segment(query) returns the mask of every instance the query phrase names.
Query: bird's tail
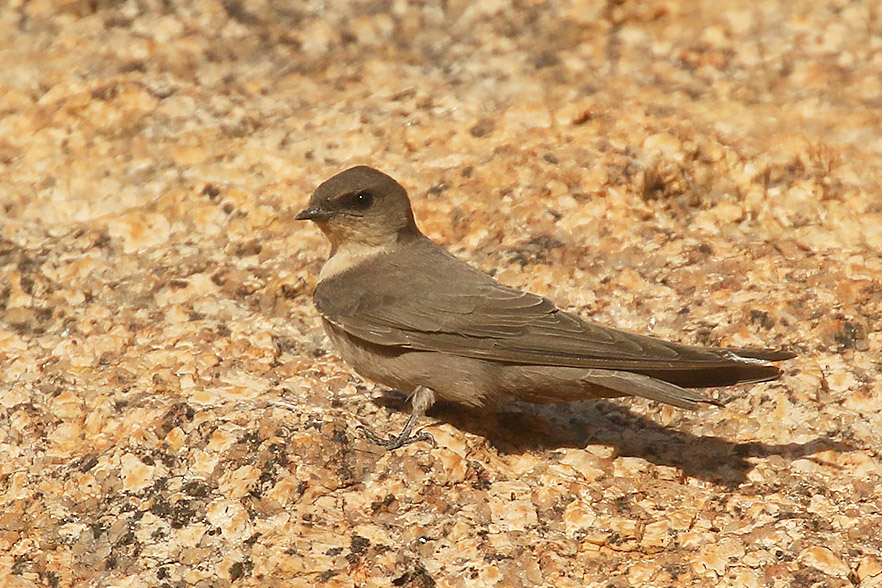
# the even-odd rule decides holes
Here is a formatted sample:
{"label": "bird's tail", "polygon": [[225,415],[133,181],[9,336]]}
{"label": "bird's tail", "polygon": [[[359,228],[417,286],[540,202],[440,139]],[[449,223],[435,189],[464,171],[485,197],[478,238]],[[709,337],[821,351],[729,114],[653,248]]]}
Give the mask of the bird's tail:
{"label": "bird's tail", "polygon": [[777,379],[782,373],[778,367],[765,363],[771,361],[780,361],[793,358],[795,354],[785,351],[757,349],[719,349],[720,362],[708,362],[707,366],[696,362],[687,365],[666,367],[657,367],[644,370],[635,370],[644,375],[687,388],[696,388],[726,386],[743,383],[753,383]]}
{"label": "bird's tail", "polygon": [[703,403],[720,405],[720,403],[697,392],[683,388],[675,384],[659,379],[638,373],[613,370],[591,370],[588,374],[582,377],[581,381],[594,385],[603,387],[623,395],[638,396],[661,402],[685,409],[696,409]]}

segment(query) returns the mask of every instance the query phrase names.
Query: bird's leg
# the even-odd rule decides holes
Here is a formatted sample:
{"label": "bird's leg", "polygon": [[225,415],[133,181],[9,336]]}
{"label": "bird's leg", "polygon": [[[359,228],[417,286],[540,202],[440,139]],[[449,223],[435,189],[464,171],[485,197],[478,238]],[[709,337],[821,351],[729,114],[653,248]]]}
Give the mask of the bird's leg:
{"label": "bird's leg", "polygon": [[431,434],[424,432],[410,435],[418,418],[423,415],[434,402],[435,398],[434,392],[429,388],[419,385],[410,396],[412,411],[401,433],[397,436],[391,435],[386,439],[381,438],[363,425],[359,426],[365,438],[370,442],[389,450],[393,450],[417,441],[428,441],[434,444],[434,439]]}

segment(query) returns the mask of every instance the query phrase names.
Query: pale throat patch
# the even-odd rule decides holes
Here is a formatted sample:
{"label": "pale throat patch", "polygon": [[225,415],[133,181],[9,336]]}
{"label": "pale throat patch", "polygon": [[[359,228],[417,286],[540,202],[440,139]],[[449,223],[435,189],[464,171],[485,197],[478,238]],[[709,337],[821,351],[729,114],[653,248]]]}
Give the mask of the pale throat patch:
{"label": "pale throat patch", "polygon": [[356,243],[348,243],[338,247],[324,265],[321,270],[319,277],[319,282],[329,279],[357,266],[362,263],[378,255],[388,252],[392,248],[389,246],[371,245]]}

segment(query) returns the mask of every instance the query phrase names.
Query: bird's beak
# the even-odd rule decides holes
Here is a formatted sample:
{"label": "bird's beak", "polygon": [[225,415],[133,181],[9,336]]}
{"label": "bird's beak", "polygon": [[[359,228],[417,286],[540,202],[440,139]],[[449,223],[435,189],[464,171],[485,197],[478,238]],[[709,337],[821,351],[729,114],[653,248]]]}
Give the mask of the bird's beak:
{"label": "bird's beak", "polygon": [[295,218],[295,220],[311,220],[315,221],[326,220],[332,216],[332,213],[328,211],[315,206],[309,206],[301,211]]}

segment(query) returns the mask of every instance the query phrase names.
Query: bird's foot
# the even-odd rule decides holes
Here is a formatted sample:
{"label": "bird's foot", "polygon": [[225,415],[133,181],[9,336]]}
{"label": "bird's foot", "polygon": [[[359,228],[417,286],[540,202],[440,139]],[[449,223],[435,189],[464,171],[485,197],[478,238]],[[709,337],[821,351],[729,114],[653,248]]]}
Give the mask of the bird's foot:
{"label": "bird's foot", "polygon": [[362,424],[358,428],[362,433],[363,436],[367,441],[391,451],[412,443],[422,441],[430,442],[434,446],[436,443],[433,436],[427,432],[418,432],[412,435],[406,430],[398,435],[389,435],[387,439],[381,437]]}
{"label": "bird's foot", "polygon": [[410,396],[413,409],[401,433],[397,436],[391,435],[385,439],[379,436],[362,424],[358,427],[367,441],[390,450],[394,450],[409,444],[420,441],[427,441],[436,447],[436,442],[431,434],[421,431],[410,435],[417,420],[434,401],[434,391],[424,386],[418,386]]}

